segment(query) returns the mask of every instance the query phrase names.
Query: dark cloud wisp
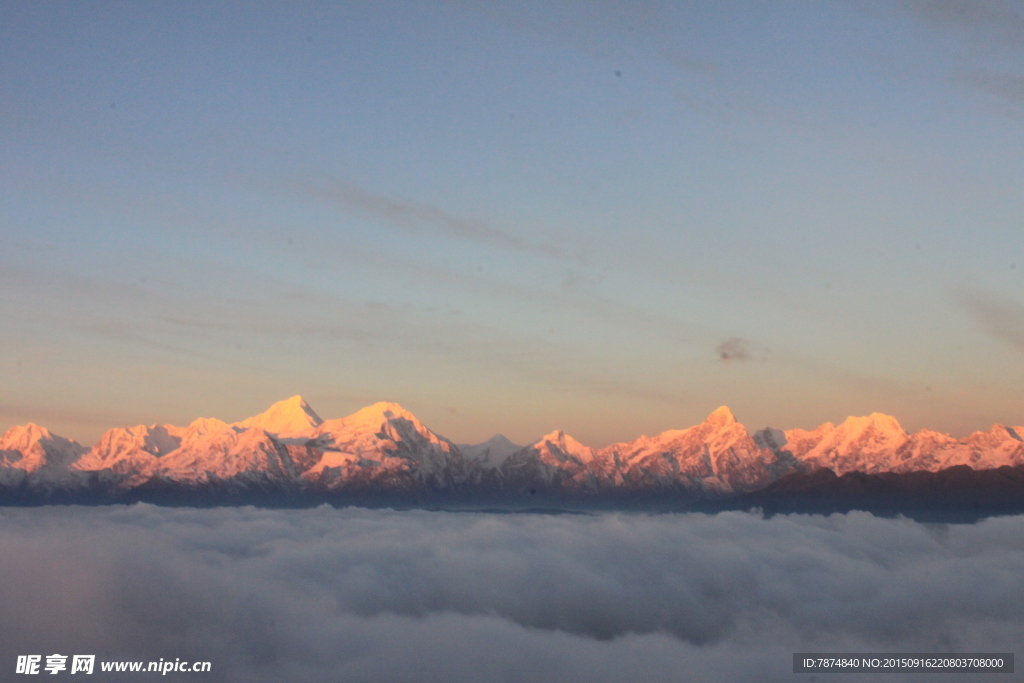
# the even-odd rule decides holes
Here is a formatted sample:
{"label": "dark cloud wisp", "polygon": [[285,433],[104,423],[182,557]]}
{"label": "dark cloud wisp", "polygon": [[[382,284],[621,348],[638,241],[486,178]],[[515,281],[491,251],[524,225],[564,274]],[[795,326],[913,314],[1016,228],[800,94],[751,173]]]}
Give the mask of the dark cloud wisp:
{"label": "dark cloud wisp", "polygon": [[986,333],[1011,345],[1024,352],[1024,306],[1014,301],[998,299],[983,293],[974,291],[965,291],[958,294],[959,299],[967,311],[982,327]]}
{"label": "dark cloud wisp", "polygon": [[563,251],[552,246],[535,243],[509,232],[495,227],[483,221],[456,216],[432,204],[392,197],[370,191],[353,183],[339,180],[332,180],[326,183],[294,183],[296,189],[310,196],[348,210],[355,210],[385,221],[391,225],[407,230],[419,229],[423,226],[430,226],[439,234],[447,237],[467,240],[493,247],[507,249],[526,254],[546,256],[559,259],[567,257]]}
{"label": "dark cloud wisp", "polygon": [[750,342],[745,339],[737,337],[731,337],[716,346],[715,350],[720,360],[724,363],[749,360],[751,357]]}

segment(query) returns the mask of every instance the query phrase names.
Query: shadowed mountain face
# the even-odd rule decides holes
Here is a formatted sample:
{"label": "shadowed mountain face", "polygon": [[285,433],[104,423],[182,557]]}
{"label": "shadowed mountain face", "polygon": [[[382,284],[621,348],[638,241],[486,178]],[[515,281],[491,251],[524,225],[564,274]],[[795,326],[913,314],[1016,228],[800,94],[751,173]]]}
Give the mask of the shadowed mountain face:
{"label": "shadowed mountain face", "polygon": [[838,476],[831,469],[820,469],[807,473],[792,473],[760,490],[738,495],[727,500],[705,501],[697,507],[706,511],[757,508],[768,514],[783,513],[809,513],[822,514],[843,513],[858,509],[885,515],[903,514],[925,521],[966,522],[994,515],[1018,514],[1024,511],[1024,466],[976,470],[964,464],[936,471],[888,472],[869,474],[854,471]]}
{"label": "shadowed mountain face", "polygon": [[[377,403],[344,418],[324,421],[299,395],[275,404],[263,413],[234,424],[203,417],[185,427],[158,425],[111,429],[90,449],[31,424],[11,429],[0,440],[0,492],[44,495],[100,493],[114,497],[162,490],[187,491],[194,495],[256,492],[285,494],[296,500],[351,495],[414,500],[423,495],[478,501],[540,495],[581,500],[678,496],[688,499],[720,499],[756,491],[775,496],[796,496],[793,486],[814,488],[826,496],[842,493],[827,475],[886,475],[890,484],[900,476],[953,469],[972,472],[1024,466],[1024,428],[997,425],[962,440],[927,430],[908,435],[894,418],[879,414],[849,418],[838,426],[828,423],[812,431],[764,429],[751,436],[726,407],[718,408],[700,425],[594,449],[557,430],[522,449],[499,435],[480,445],[458,446],[431,431],[411,413],[395,403]],[[952,487],[974,483],[944,475]]]}

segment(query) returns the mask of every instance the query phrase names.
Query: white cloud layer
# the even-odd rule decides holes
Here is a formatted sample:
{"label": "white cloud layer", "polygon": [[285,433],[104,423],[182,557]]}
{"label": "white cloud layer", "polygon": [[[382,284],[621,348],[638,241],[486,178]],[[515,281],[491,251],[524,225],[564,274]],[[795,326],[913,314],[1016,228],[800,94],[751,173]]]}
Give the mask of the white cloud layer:
{"label": "white cloud layer", "polygon": [[[972,526],[929,526],[857,513],[827,517],[724,514],[559,516],[345,510],[170,509],[139,505],[133,507],[4,509],[0,514],[0,665],[12,671],[17,654],[97,654],[99,659],[187,659],[212,661],[210,674],[168,674],[178,680],[269,682],[374,681],[790,681],[793,651],[1024,651],[1024,517],[992,519]],[[927,680],[920,674],[873,676],[871,680]]]}

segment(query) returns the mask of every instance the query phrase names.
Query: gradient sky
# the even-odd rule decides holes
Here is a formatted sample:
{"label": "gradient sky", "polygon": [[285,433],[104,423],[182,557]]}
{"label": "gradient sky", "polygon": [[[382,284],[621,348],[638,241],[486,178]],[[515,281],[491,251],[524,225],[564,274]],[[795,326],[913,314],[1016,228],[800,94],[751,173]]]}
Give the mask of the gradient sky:
{"label": "gradient sky", "polygon": [[379,400],[396,400],[453,441],[480,441],[499,431],[521,444],[558,427],[593,446],[694,424],[725,403],[749,429],[806,427],[877,411],[896,415],[908,430],[927,427],[960,435],[998,423],[1024,424],[1024,5],[1018,2],[513,2],[458,1],[389,3],[3,2],[0,8],[0,430],[31,420],[90,445],[108,427],[160,421],[184,424],[201,415],[236,421],[299,392],[327,419]]}

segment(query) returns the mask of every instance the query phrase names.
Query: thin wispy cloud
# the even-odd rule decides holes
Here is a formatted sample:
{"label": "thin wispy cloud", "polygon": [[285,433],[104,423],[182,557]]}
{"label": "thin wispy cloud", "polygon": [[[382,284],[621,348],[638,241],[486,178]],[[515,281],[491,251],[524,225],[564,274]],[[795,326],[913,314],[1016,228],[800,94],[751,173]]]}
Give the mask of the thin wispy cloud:
{"label": "thin wispy cloud", "polygon": [[979,68],[961,71],[958,75],[958,80],[967,85],[1012,102],[1024,104],[1024,74],[1002,71],[997,71]]}
{"label": "thin wispy cloud", "polygon": [[[359,263],[372,265],[375,270],[413,279],[425,285],[451,288],[464,293],[486,296],[495,301],[504,301],[541,310],[576,313],[606,326],[642,330],[675,342],[681,341],[694,332],[694,327],[670,316],[606,296],[594,287],[594,281],[574,271],[568,272],[557,287],[546,288],[533,284],[527,285],[478,274],[467,269],[455,269],[440,263],[432,263],[391,253],[362,249],[355,246],[345,249],[346,256],[357,254]],[[323,261],[312,266],[322,269],[334,268],[332,261]]]}
{"label": "thin wispy cloud", "polygon": [[558,259],[566,258],[567,254],[562,250],[553,246],[533,242],[508,231],[497,228],[485,221],[457,216],[433,204],[394,197],[373,192],[354,183],[336,179],[317,183],[293,181],[289,184],[294,190],[331,204],[346,211],[355,211],[382,220],[399,229],[411,231],[432,230],[442,236],[470,241],[496,248],[508,249],[525,254],[545,256]]}
{"label": "thin wispy cloud", "polygon": [[726,363],[747,361],[751,359],[751,353],[750,342],[746,339],[738,337],[731,337],[717,345],[715,351],[722,363]]}
{"label": "thin wispy cloud", "polygon": [[957,295],[962,305],[981,327],[984,332],[1024,352],[1024,305],[1011,300],[996,298],[979,291],[962,290]]}
{"label": "thin wispy cloud", "polygon": [[903,0],[896,2],[898,6],[911,13],[926,23],[939,27],[959,31],[982,44],[994,40],[1017,45],[1024,44],[1024,9],[1019,2],[1010,2],[1006,0]]}
{"label": "thin wispy cloud", "polygon": [[927,26],[951,36],[966,48],[960,56],[961,66],[952,71],[951,79],[968,87],[1014,104],[1024,103],[1024,61],[1020,50],[1024,47],[1024,7],[1020,3],[1003,0],[904,0],[896,5]]}

